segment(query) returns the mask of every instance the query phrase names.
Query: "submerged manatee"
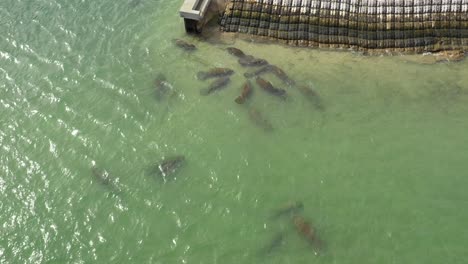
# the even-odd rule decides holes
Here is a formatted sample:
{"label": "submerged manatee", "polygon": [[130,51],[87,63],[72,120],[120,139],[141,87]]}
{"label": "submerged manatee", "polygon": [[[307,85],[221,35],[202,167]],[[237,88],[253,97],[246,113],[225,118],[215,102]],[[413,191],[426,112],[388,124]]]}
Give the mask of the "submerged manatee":
{"label": "submerged manatee", "polygon": [[280,68],[274,65],[271,65],[271,72],[286,84],[291,86],[295,84],[295,81],[289,78],[289,76]]}
{"label": "submerged manatee", "polygon": [[166,77],[162,74],[160,74],[162,73],[158,74],[154,81],[155,91],[155,97],[158,101],[165,97],[167,94],[173,90],[172,87],[167,81]]}
{"label": "submerged manatee", "polygon": [[97,168],[98,167],[92,167],[92,173],[94,177],[95,180],[99,183],[103,185],[111,185],[112,183],[111,177],[109,173],[106,170]]}
{"label": "submerged manatee", "polygon": [[283,244],[285,235],[283,232],[279,232],[281,233],[277,233],[271,240],[268,245],[267,245],[259,251],[260,256],[269,255],[273,253],[275,251]]}
{"label": "submerged manatee", "polygon": [[120,192],[120,191],[117,185],[117,180],[111,176],[107,170],[98,168],[93,165],[91,169],[94,180],[100,184],[107,187],[111,192]]}
{"label": "submerged manatee", "polygon": [[157,164],[154,166],[153,171],[157,174],[161,176],[165,182],[169,180],[168,177],[172,177],[169,179],[171,179],[175,178],[173,176],[176,172],[185,162],[185,156],[181,155],[176,155],[178,156],[173,156],[165,158]]}
{"label": "submerged manatee", "polygon": [[286,99],[286,91],[283,89],[276,88],[268,81],[260,77],[257,77],[256,79],[256,83],[264,90],[269,93],[280,98],[284,100]]}
{"label": "submerged manatee", "polygon": [[317,256],[319,250],[323,248],[323,243],[317,236],[315,228],[301,216],[296,214],[293,218],[293,223],[297,231],[307,242],[313,246],[314,246],[314,252]]}
{"label": "submerged manatee", "polygon": [[252,92],[252,87],[250,82],[248,81],[246,81],[243,86],[241,95],[237,97],[234,101],[239,104],[243,104],[247,98],[249,98]]}
{"label": "submerged manatee", "polygon": [[200,95],[206,96],[213,92],[217,90],[225,87],[230,81],[229,75],[225,77],[222,77],[216,80],[212,83],[210,85],[208,88],[200,90]]}
{"label": "submerged manatee", "polygon": [[290,78],[289,77],[282,69],[277,66],[269,64],[268,64],[257,70],[252,72],[247,72],[243,75],[247,78],[256,77],[262,74],[268,73],[270,72],[276,76],[286,84],[290,86],[294,85],[295,81]]}
{"label": "submerged manatee", "polygon": [[129,2],[129,6],[132,8],[134,8],[141,4],[141,0],[132,0]]}
{"label": "submerged manatee", "polygon": [[273,130],[273,126],[271,124],[263,115],[260,111],[254,108],[250,108],[252,109],[249,109],[249,116],[251,121],[259,127],[266,131],[266,132],[270,132]]}
{"label": "submerged manatee", "polygon": [[226,50],[228,51],[228,53],[239,58],[241,58],[245,56],[246,56],[244,52],[241,50],[237,48],[232,47],[228,47]]}
{"label": "submerged manatee", "polygon": [[298,89],[313,105],[317,110],[323,111],[326,109],[325,108],[321,99],[317,92],[314,91],[314,90],[307,86],[303,85],[299,85],[298,88]]}
{"label": "submerged manatee", "polygon": [[183,40],[179,39],[174,39],[173,41],[176,46],[181,48],[187,51],[192,51],[196,49],[196,46]]}
{"label": "submerged manatee", "polygon": [[302,202],[300,201],[296,201],[294,202],[289,202],[286,204],[282,206],[274,212],[271,218],[272,219],[276,219],[283,216],[294,214],[296,214],[303,210],[304,206]]}
{"label": "submerged manatee", "polygon": [[256,58],[250,55],[247,55],[240,58],[239,58],[238,62],[243,66],[250,66],[250,67],[267,65],[268,63],[266,60],[262,59]]}
{"label": "submerged manatee", "polygon": [[205,80],[209,78],[221,77],[225,76],[229,76],[233,74],[235,72],[231,69],[227,68],[213,68],[207,71],[201,71],[197,73],[197,78],[201,80]]}
{"label": "submerged manatee", "polygon": [[244,73],[244,76],[247,78],[256,77],[262,74],[270,72],[273,70],[273,65],[265,65],[259,69],[252,72],[248,72]]}
{"label": "submerged manatee", "polygon": [[154,81],[154,83],[156,87],[164,85],[164,84],[167,80],[166,76],[164,74],[160,73],[158,73]]}

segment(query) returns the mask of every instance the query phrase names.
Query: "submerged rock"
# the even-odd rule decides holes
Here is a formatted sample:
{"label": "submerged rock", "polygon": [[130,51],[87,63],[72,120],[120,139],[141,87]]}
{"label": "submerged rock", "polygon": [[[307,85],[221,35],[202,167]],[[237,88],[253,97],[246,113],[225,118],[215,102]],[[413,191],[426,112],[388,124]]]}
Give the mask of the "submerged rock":
{"label": "submerged rock", "polygon": [[457,62],[463,60],[465,57],[465,52],[461,50],[445,50],[447,51],[443,51],[436,53],[435,54],[436,58],[436,62],[450,61]]}

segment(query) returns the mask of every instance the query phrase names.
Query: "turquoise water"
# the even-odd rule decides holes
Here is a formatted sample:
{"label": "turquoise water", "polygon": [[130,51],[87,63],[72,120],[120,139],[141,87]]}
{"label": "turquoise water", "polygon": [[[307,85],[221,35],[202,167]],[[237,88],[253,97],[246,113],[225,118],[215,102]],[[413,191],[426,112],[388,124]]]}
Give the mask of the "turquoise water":
{"label": "turquoise water", "polygon": [[[0,263],[465,263],[467,258],[468,154],[468,62],[428,64],[419,63],[422,56],[365,57],[352,52],[294,48],[248,41],[244,37],[228,35],[205,39],[187,37],[177,12],[182,1],[62,1],[2,0],[0,4],[0,211]],[[288,99],[283,102],[254,87],[254,94],[243,107],[232,102],[240,93],[245,71],[224,48],[234,46],[281,67],[297,82],[314,88],[321,96],[326,111],[317,111],[295,87],[287,87]],[[273,213],[288,201],[303,201],[303,217],[312,224],[325,244],[317,257],[307,242],[299,236],[288,216],[271,219]],[[235,72],[228,87],[209,96],[200,96],[199,91],[210,83],[196,80],[196,72],[215,67],[231,67]],[[165,184],[147,171],[164,156],[185,155],[187,163],[178,171],[176,180]],[[159,101],[155,99],[153,81],[161,72],[177,93]],[[119,191],[115,192],[93,180],[92,164],[111,173]],[[248,107],[256,107],[271,123],[274,131],[266,132],[254,124],[248,115]],[[182,38],[197,45],[197,51],[188,53],[174,46],[172,38]],[[282,243],[269,254],[261,253],[279,231],[285,235]],[[280,88],[283,84],[271,74],[264,76]]]}

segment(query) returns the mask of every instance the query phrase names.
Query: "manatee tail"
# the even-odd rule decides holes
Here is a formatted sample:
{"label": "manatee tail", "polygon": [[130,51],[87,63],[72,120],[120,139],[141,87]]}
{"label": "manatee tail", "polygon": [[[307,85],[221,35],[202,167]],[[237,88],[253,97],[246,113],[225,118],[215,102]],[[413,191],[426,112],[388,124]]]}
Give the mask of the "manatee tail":
{"label": "manatee tail", "polygon": [[208,78],[208,74],[205,72],[200,71],[200,72],[197,73],[197,79],[202,80],[206,80]]}
{"label": "manatee tail", "polygon": [[200,91],[200,95],[205,96],[210,95],[208,94],[212,91],[208,88],[204,88],[206,89],[201,89]]}
{"label": "manatee tail", "polygon": [[247,78],[250,78],[255,76],[255,72],[247,72],[245,74],[244,72],[244,76]]}
{"label": "manatee tail", "polygon": [[238,96],[240,97],[237,97],[234,101],[239,104],[243,104],[245,102],[245,98],[241,97],[243,96]]}

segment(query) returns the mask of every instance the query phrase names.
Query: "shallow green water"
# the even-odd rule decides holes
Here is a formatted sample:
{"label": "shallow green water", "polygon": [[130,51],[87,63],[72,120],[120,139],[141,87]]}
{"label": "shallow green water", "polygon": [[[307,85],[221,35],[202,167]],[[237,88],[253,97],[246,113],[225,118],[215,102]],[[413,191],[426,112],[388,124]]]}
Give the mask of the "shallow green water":
{"label": "shallow green water", "polygon": [[[220,43],[186,37],[177,11],[181,1],[36,1],[2,0],[0,4],[0,202],[0,263],[465,263],[467,258],[468,184],[468,62],[427,65],[415,63],[405,57],[364,57],[354,53],[294,48],[248,42],[230,38]],[[232,102],[240,92],[245,70],[223,49],[234,46],[281,67],[297,82],[314,87],[323,100],[325,111],[319,112],[293,87],[287,87],[288,98],[284,103],[256,88],[246,107]],[[271,220],[272,213],[284,203],[298,200],[304,203],[303,217],[313,224],[325,245],[318,256],[297,233],[289,216]],[[233,68],[236,72],[227,88],[205,98],[198,91],[209,84],[195,79],[196,72],[213,66]],[[187,161],[177,174],[177,180],[165,184],[147,173],[149,167],[163,157],[183,153]],[[153,79],[162,72],[179,94],[160,101],[154,99]],[[119,181],[117,194],[92,179],[92,163],[106,170]],[[274,130],[268,134],[253,123],[247,114],[249,106],[257,107],[271,122]],[[197,45],[198,51],[189,54],[173,46],[171,38],[183,38]],[[284,242],[269,255],[259,253],[279,231],[284,233]],[[283,86],[274,76],[265,75],[278,86]]]}

